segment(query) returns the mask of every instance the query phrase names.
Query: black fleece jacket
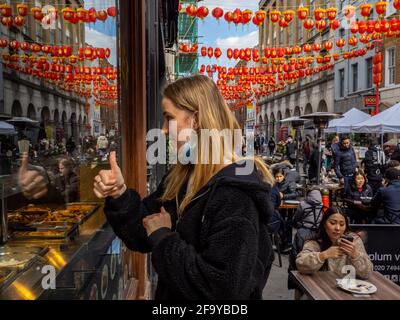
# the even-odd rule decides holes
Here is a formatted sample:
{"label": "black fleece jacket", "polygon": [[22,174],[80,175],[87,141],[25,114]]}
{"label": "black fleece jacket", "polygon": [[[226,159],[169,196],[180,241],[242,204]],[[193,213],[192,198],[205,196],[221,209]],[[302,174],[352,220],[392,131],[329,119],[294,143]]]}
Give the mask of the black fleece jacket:
{"label": "black fleece jacket", "polygon": [[[261,181],[256,169],[249,175],[236,175],[234,170],[241,165],[233,164],[224,168],[217,174],[202,188],[183,212],[181,219],[177,223],[177,209],[175,200],[162,203],[158,200],[162,194],[165,177],[156,191],[142,200],[136,191],[128,190],[118,199],[106,199],[105,212],[108,220],[115,232],[131,250],[143,252],[152,252],[152,263],[158,275],[158,282],[155,299],[164,300],[234,299],[261,299],[263,289],[266,283],[274,256],[270,239],[267,230],[267,226],[273,211],[270,196],[271,186]],[[145,216],[160,212],[161,205],[171,214],[172,230],[165,228],[158,229],[148,237],[141,221]],[[178,196],[179,202],[184,198],[183,189]]]}

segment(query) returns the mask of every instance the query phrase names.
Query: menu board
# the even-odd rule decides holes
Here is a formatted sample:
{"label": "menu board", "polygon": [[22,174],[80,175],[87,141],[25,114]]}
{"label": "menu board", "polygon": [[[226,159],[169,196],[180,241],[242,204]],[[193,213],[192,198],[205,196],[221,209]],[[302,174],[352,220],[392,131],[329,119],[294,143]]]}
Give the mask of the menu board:
{"label": "menu board", "polygon": [[372,225],[355,225],[351,226],[352,231],[353,231],[360,235],[363,240],[366,250],[374,266],[374,270],[380,273],[393,282],[400,285],[400,225]]}

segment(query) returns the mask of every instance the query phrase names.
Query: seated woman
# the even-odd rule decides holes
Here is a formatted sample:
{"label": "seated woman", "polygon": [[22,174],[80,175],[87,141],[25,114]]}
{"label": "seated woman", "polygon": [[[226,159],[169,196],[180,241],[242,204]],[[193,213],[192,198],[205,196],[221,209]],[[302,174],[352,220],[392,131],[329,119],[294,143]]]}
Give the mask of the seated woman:
{"label": "seated woman", "polygon": [[347,213],[351,220],[357,223],[364,223],[368,220],[369,216],[370,210],[366,210],[361,206],[365,200],[363,198],[373,198],[373,191],[371,187],[367,184],[367,178],[365,174],[362,170],[358,170],[354,175],[352,180],[350,184],[346,188],[344,197],[348,205]]}
{"label": "seated woman", "polygon": [[320,271],[333,271],[339,276],[343,277],[342,270],[343,266],[350,265],[354,266],[356,272],[356,276],[363,279],[367,279],[373,271],[373,265],[366,252],[361,238],[357,234],[349,232],[349,224],[348,217],[340,208],[332,207],[325,212],[320,224],[318,232],[308,240],[306,241],[302,250],[297,256],[296,263],[297,268],[301,273],[310,274]]}
{"label": "seated woman", "polygon": [[296,189],[297,187],[295,182],[290,180],[287,180],[285,174],[285,170],[281,167],[277,167],[273,169],[273,175],[275,179],[276,185],[277,188],[279,192],[279,196],[281,200],[289,200],[296,199],[299,195]]}

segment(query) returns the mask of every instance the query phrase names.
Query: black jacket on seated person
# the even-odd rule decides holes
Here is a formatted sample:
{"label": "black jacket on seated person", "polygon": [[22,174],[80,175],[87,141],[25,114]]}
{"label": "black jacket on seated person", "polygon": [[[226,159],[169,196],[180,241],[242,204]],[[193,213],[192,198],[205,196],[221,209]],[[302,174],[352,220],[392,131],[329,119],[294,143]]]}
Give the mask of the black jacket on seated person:
{"label": "black jacket on seated person", "polygon": [[280,183],[276,183],[276,187],[278,188],[279,192],[283,193],[284,197],[283,196],[283,200],[295,200],[299,195],[299,193],[297,191],[297,186],[295,182],[288,180],[286,178]]}
{"label": "black jacket on seated person", "polygon": [[[181,217],[178,221],[176,200],[163,203],[159,200],[163,192],[163,184],[165,177],[155,192],[142,200],[137,192],[129,189],[119,199],[106,198],[105,211],[108,220],[115,232],[131,250],[143,252],[152,252],[152,263],[158,275],[158,282],[155,299],[164,300],[231,299],[260,299],[270,271],[274,255],[267,227],[273,211],[270,195],[271,187],[260,179],[256,169],[249,175],[236,175],[235,170],[240,165],[232,164],[221,170],[202,188],[182,213]],[[171,216],[172,230],[163,227],[154,232],[148,237],[142,223],[143,217],[160,212],[161,204]],[[179,202],[184,198],[185,185],[178,197]]]}
{"label": "black jacket on seated person", "polygon": [[382,205],[384,210],[384,217],[379,217],[373,222],[380,224],[400,224],[400,180],[392,180],[388,186],[380,188],[371,203],[373,207],[378,208]]}
{"label": "black jacket on seated person", "polygon": [[361,198],[365,197],[369,197],[372,198],[373,196],[373,192],[371,187],[367,184],[364,185],[361,191],[358,190],[354,184],[349,184],[345,191],[345,198],[351,200],[357,201],[361,201]]}

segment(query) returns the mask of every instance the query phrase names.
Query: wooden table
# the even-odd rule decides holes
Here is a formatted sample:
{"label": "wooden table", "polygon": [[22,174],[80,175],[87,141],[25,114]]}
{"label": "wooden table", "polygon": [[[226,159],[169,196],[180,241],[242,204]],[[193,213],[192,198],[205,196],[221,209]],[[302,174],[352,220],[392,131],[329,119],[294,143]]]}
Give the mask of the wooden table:
{"label": "wooden table", "polygon": [[400,286],[397,285],[389,280],[379,273],[374,271],[367,281],[373,284],[377,287],[377,292],[370,295],[353,295],[352,293],[339,289],[336,285],[336,280],[338,277],[333,271],[317,272],[312,275],[304,275],[297,271],[291,271],[290,276],[298,286],[300,290],[313,300],[400,300]]}
{"label": "wooden table", "polygon": [[298,208],[299,204],[289,204],[284,202],[283,201],[279,207],[279,209],[294,210]]}

